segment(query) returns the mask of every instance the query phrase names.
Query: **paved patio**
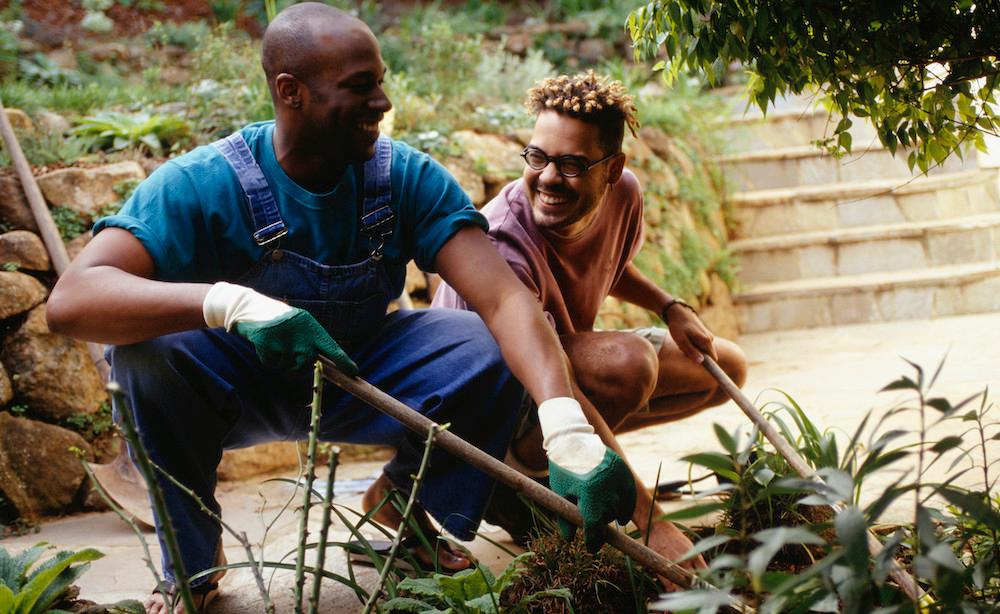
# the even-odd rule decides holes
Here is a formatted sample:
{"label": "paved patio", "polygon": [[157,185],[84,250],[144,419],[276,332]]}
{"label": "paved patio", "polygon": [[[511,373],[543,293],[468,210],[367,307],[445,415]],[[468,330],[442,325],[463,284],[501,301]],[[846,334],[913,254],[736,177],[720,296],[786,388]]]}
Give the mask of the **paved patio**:
{"label": "paved patio", "polygon": [[[868,409],[884,410],[910,398],[901,392],[876,394],[885,384],[913,370],[901,359],[908,358],[931,372],[947,353],[947,360],[935,389],[937,395],[956,401],[989,387],[1000,390],[1000,313],[927,320],[747,335],[740,340],[752,364],[745,392],[759,402],[781,398],[773,389],[784,390],[797,400],[819,427],[839,428],[850,432]],[[106,554],[81,580],[82,597],[105,603],[128,597],[142,599],[154,582],[143,560],[140,544],[130,529],[110,512],[83,515],[47,522],[38,534],[6,539],[1,545],[14,551],[43,540],[63,548],[95,547]],[[649,429],[621,437],[630,459],[647,483],[652,483],[662,462],[662,480],[686,476],[688,467],[677,459],[686,454],[718,448],[711,426],[716,421],[730,430],[748,422],[732,403],[678,423]],[[257,481],[222,485],[220,496],[227,521],[247,533],[253,542],[261,540],[264,522],[273,518],[290,494],[289,486],[275,482],[261,484]],[[254,612],[257,601],[249,574],[237,570],[224,580],[224,595],[212,612]],[[279,558],[293,547],[297,519],[288,512],[269,530],[269,558]],[[360,609],[352,592],[327,590],[323,611],[351,611]],[[504,567],[509,557],[482,538],[472,544],[472,551],[493,568]],[[341,466],[337,479],[363,479],[378,470],[378,463],[368,462]],[[225,540],[229,561],[244,560],[243,551],[233,539]],[[283,588],[274,592],[281,612],[290,599],[290,592]],[[360,509],[358,494],[342,498],[344,506]],[[342,555],[330,553],[334,570],[345,571]],[[505,534],[499,529],[486,533],[491,539],[503,541]],[[147,533],[154,559],[159,559],[153,536]],[[991,459],[1000,454],[1000,442],[994,442]],[[373,583],[374,574],[364,574],[360,583]],[[274,585],[287,587],[287,575]],[[882,483],[872,483],[872,490],[878,490]],[[898,510],[899,518],[905,518],[904,510]],[[913,427],[912,417],[905,424]]]}

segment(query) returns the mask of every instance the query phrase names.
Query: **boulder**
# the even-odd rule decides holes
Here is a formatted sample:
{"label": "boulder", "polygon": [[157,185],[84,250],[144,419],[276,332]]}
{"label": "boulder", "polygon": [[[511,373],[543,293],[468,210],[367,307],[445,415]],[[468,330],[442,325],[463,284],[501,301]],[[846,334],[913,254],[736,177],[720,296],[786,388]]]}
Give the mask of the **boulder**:
{"label": "boulder", "polygon": [[731,292],[728,287],[718,275],[712,274],[711,279],[711,288],[708,296],[702,299],[703,305],[699,312],[700,317],[707,327],[717,336],[735,340],[739,334],[739,323],[737,310],[733,304]]}
{"label": "boulder", "polygon": [[102,380],[83,342],[52,334],[45,323],[45,305],[40,305],[31,311],[22,326],[8,337],[4,345],[3,362],[8,372],[18,376],[14,382],[15,395],[24,400],[33,414],[54,422],[62,421],[75,414],[94,414],[107,399]]}
{"label": "boulder", "polygon": [[28,311],[41,303],[47,297],[47,290],[38,280],[24,273],[8,271],[0,271],[0,320]]}
{"label": "boulder", "polygon": [[48,254],[40,237],[35,233],[23,230],[17,230],[0,234],[0,264],[12,263],[23,269],[39,271],[50,271],[51,265]]}
{"label": "boulder", "polygon": [[482,178],[476,171],[472,162],[469,158],[449,157],[442,161],[443,166],[452,174],[477,208],[485,204],[485,186]]}
{"label": "boulder", "polygon": [[13,392],[12,383],[6,371],[0,363],[0,406],[6,406],[13,398]]}
{"label": "boulder", "polygon": [[513,179],[520,177],[523,171],[524,163],[520,156],[523,146],[518,143],[497,135],[476,133],[471,131],[458,131],[453,134],[453,139],[461,145],[467,159],[472,161],[475,169],[481,176],[484,183],[504,185]]}
{"label": "boulder", "polygon": [[78,434],[61,427],[25,418],[15,417],[6,412],[0,412],[0,492],[17,510],[20,516],[30,518],[40,514],[61,512],[73,503],[81,491],[86,475],[79,459],[71,448],[82,450],[87,457],[91,454],[89,444]]}
{"label": "boulder", "polygon": [[38,228],[16,173],[10,169],[2,169],[0,173],[0,219],[11,229],[23,229],[37,232]]}
{"label": "boulder", "polygon": [[602,63],[609,58],[616,55],[614,48],[610,43],[600,38],[588,38],[581,41],[577,50],[577,57],[584,63],[589,65]]}
{"label": "boulder", "polygon": [[35,120],[43,132],[50,134],[63,134],[71,129],[71,124],[66,118],[59,114],[48,110],[41,110],[35,113]]}
{"label": "boulder", "polygon": [[240,480],[249,478],[283,469],[296,467],[298,463],[298,446],[296,442],[281,441],[262,444],[245,448],[230,450],[226,450],[217,471],[219,480]]}
{"label": "boulder", "polygon": [[91,216],[100,208],[122,200],[113,188],[121,182],[132,179],[144,179],[146,175],[141,166],[136,161],[125,161],[93,168],[66,168],[47,173],[36,178],[45,198],[51,205],[68,207],[84,215]]}
{"label": "boulder", "polygon": [[5,110],[7,118],[13,129],[24,132],[33,132],[35,128],[33,123],[29,116],[22,110],[10,108]]}

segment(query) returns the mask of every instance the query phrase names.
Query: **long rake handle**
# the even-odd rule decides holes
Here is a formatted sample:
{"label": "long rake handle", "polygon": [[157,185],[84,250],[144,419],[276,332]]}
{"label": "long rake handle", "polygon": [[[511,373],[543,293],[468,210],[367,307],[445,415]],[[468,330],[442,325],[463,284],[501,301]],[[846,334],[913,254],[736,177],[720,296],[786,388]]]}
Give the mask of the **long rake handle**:
{"label": "long rake handle", "polygon": [[[8,118],[2,102],[0,100],[0,132],[7,150],[15,167],[42,239],[57,275],[62,275],[69,265],[70,260],[64,244],[46,203]],[[102,344],[87,342],[88,351],[103,380],[107,382],[109,378],[109,368],[104,358],[104,349]]]}
{"label": "long rake handle", "polygon": [[[524,475],[475,447],[449,431],[438,431],[435,441],[438,445],[461,459],[510,486],[534,502],[550,510],[577,526],[583,526],[583,519],[576,506]],[[323,367],[323,376],[327,379],[371,406],[397,420],[409,429],[426,436],[434,422],[362,379],[348,376],[339,371],[333,363],[325,358],[320,357]],[[607,542],[636,561],[680,586],[689,587],[694,585],[696,577],[692,572],[674,563],[624,534],[609,527],[605,527]],[[750,608],[742,608],[746,612],[751,612]]]}
{"label": "long rake handle", "polygon": [[[801,477],[823,483],[823,479],[807,464],[798,452],[758,410],[711,357],[703,353],[703,366],[717,381],[730,397]],[[924,594],[913,578],[894,558],[891,563],[890,575],[908,596],[915,604],[923,599]],[[875,535],[869,530],[867,534],[868,548],[873,557],[881,553],[884,548]],[[828,506],[837,514],[844,508],[839,503]]]}

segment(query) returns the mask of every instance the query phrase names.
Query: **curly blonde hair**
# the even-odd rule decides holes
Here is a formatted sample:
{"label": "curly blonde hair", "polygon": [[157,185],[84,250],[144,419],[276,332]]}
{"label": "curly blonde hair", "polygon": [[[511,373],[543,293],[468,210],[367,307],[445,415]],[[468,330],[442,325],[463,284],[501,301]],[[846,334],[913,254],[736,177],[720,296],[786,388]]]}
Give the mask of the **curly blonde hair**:
{"label": "curly blonde hair", "polygon": [[636,108],[631,97],[621,82],[590,71],[572,76],[562,75],[545,79],[528,91],[524,106],[535,115],[546,110],[555,111],[599,126],[601,133],[601,144],[607,153],[620,151],[625,125],[635,137],[639,126]]}

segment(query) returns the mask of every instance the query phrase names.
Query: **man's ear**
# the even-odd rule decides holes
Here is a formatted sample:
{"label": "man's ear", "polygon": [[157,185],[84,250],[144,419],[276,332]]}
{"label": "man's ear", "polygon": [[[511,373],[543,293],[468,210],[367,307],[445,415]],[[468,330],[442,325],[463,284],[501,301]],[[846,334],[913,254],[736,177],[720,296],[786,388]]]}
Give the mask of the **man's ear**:
{"label": "man's ear", "polygon": [[611,185],[615,184],[620,178],[623,172],[625,164],[628,156],[623,152],[608,162],[608,183]]}
{"label": "man's ear", "polygon": [[289,73],[280,73],[275,78],[275,87],[276,97],[284,106],[295,109],[301,109],[303,98],[306,94],[306,89],[303,83]]}

